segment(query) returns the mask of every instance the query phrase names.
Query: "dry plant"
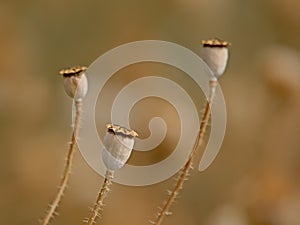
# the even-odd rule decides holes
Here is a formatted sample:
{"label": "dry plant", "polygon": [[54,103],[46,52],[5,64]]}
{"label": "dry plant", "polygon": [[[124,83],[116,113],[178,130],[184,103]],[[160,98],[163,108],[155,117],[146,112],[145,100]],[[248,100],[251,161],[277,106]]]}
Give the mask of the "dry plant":
{"label": "dry plant", "polygon": [[87,225],[91,225],[95,223],[98,216],[100,212],[103,208],[104,204],[103,203],[106,196],[108,195],[114,174],[115,171],[124,167],[130,156],[134,145],[134,137],[137,137],[138,135],[134,130],[130,130],[126,128],[119,126],[120,125],[107,124],[107,132],[104,138],[103,143],[104,147],[102,153],[102,159],[106,167],[106,175],[95,203],[90,216],[86,222]]}
{"label": "dry plant", "polygon": [[162,208],[160,207],[155,221],[149,221],[155,225],[161,225],[166,215],[171,215],[170,209],[178,195],[180,190],[183,188],[183,185],[186,180],[190,170],[192,169],[193,161],[195,157],[198,147],[202,144],[210,116],[211,111],[211,107],[215,94],[216,87],[218,82],[218,79],[225,71],[228,59],[228,49],[229,43],[215,38],[202,42],[203,46],[202,57],[211,70],[212,74],[214,75],[210,80],[209,84],[210,90],[209,96],[206,105],[204,115],[203,115],[199,131],[192,151],[189,156],[188,160],[180,171],[177,181],[173,190],[169,191],[168,190],[169,196],[164,203]]}
{"label": "dry plant", "polygon": [[[204,114],[201,122],[199,131],[192,150],[187,161],[178,174],[178,178],[173,189],[168,191],[169,196],[163,204],[163,208],[160,208],[155,221],[149,221],[153,224],[160,225],[166,216],[171,214],[170,209],[188,177],[189,173],[192,168],[193,162],[199,146],[202,144],[208,124],[210,118],[211,110],[219,77],[222,76],[226,68],[228,59],[228,49],[229,43],[215,38],[203,42],[202,57],[204,61],[210,69],[213,75],[209,82],[210,91],[208,96]],[[104,180],[97,196],[96,201],[89,217],[85,222],[89,225],[96,223],[96,220],[104,206],[104,201],[111,189],[112,181],[115,171],[124,167],[130,156],[134,145],[134,138],[139,135],[134,131],[114,124],[107,124],[107,131],[103,141],[104,147],[102,153],[102,159],[106,168],[106,172]],[[59,71],[64,78],[64,87],[67,94],[74,100],[76,111],[75,121],[73,127],[74,127],[65,165],[60,184],[59,189],[42,223],[44,225],[48,225],[53,217],[65,191],[70,176],[72,164],[80,122],[81,110],[82,101],[86,94],[88,89],[87,79],[85,75],[86,67],[79,66]]]}
{"label": "dry plant", "polygon": [[42,221],[42,225],[48,225],[56,213],[56,209],[57,209],[61,201],[68,183],[69,178],[71,173],[71,169],[75,151],[76,144],[76,140],[80,124],[81,110],[82,100],[85,96],[87,92],[88,86],[87,79],[85,75],[85,70],[88,69],[84,66],[77,66],[69,69],[61,70],[60,73],[64,78],[64,87],[66,92],[70,97],[74,99],[76,113],[70,145],[61,179],[58,191],[49,207],[45,216]]}

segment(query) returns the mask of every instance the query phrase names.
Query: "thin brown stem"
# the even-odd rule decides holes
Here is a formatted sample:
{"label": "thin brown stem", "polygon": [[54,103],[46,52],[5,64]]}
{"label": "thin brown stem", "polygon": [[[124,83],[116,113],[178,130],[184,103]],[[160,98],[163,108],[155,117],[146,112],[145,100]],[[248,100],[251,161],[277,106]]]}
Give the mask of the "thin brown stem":
{"label": "thin brown stem", "polygon": [[113,179],[113,171],[107,171],[106,174],[106,176],[103,182],[102,186],[98,195],[95,203],[90,216],[86,224],[88,225],[92,225],[97,222],[96,221],[96,220],[99,215],[99,213],[104,205],[104,200],[108,194],[110,190],[111,182],[112,177]]}
{"label": "thin brown stem", "polygon": [[42,221],[42,225],[48,225],[54,217],[56,209],[57,209],[66,189],[69,178],[71,173],[71,169],[75,151],[76,143],[76,139],[77,137],[80,124],[81,108],[81,101],[76,101],[75,104],[76,110],[76,114],[74,126],[73,130],[70,144],[64,168],[58,191],[53,201],[50,205],[46,215]]}
{"label": "thin brown stem", "polygon": [[200,129],[197,136],[193,149],[189,156],[188,160],[185,164],[181,170],[177,181],[173,190],[171,191],[169,196],[164,205],[159,212],[157,216],[157,218],[155,222],[152,223],[155,225],[160,225],[163,221],[165,217],[165,216],[170,215],[169,211],[171,207],[179,193],[179,192],[183,187],[183,185],[192,167],[193,161],[197,151],[198,147],[202,144],[206,130],[209,121],[211,110],[211,105],[212,105],[215,94],[216,84],[217,86],[217,80],[211,80],[210,83],[210,94],[208,99],[206,105],[205,111],[201,122]]}

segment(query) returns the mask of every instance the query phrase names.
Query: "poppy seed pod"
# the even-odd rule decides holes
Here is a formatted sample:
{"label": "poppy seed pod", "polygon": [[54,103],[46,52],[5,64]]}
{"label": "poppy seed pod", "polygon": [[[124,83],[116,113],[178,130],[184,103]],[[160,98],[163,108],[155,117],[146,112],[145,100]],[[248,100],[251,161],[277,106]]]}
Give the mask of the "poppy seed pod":
{"label": "poppy seed pod", "polygon": [[202,52],[202,58],[204,61],[209,67],[213,73],[216,78],[219,78],[224,72],[226,68],[228,59],[228,47],[230,43],[221,40],[217,38],[213,38],[215,39],[211,39],[203,41],[202,42],[203,47]]}
{"label": "poppy seed pod", "polygon": [[129,158],[131,154],[134,144],[134,137],[137,137],[138,135],[134,130],[130,130],[120,126],[118,125],[108,124],[106,125],[107,129],[107,132],[104,138],[103,142],[104,148],[102,152],[102,159],[107,169],[107,170],[114,171],[121,168],[125,165]]}
{"label": "poppy seed pod", "polygon": [[83,99],[85,96],[87,92],[88,88],[88,83],[87,78],[85,74],[87,67],[83,66],[78,66],[70,68],[61,70],[59,74],[63,75],[64,81],[64,87],[65,91],[71,98],[75,98],[75,100],[79,101]]}

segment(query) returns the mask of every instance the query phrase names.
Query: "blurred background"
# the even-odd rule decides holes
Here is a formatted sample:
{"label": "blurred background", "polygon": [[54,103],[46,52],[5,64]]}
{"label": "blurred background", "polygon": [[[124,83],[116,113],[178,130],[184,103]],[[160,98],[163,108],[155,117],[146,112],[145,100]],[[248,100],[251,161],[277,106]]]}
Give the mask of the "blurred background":
{"label": "blurred background", "polygon": [[[63,68],[76,65],[88,65],[105,52],[122,44],[138,40],[151,39],[170,41],[188,48],[197,54],[201,52],[201,40],[217,36],[231,42],[229,64],[225,76],[219,79],[226,101],[228,115],[226,136],[220,153],[210,168],[203,173],[194,170],[172,210],[174,214],[165,220],[164,224],[215,225],[300,225],[300,197],[299,171],[300,167],[300,104],[299,100],[300,84],[300,2],[293,0],[206,0],[140,1],[136,0],[120,1],[9,1],[1,0],[0,5],[0,148],[0,218],[3,224],[38,224],[57,189],[71,134],[71,113],[72,101],[65,95],[58,71]],[[143,187],[130,187],[114,184],[103,215],[102,224],[147,224],[154,216],[166,195],[166,190],[173,186],[174,180],[170,179],[159,184]],[[60,215],[51,224],[83,224],[82,220],[89,215],[89,209],[94,203],[102,178],[92,170],[77,151],[69,187],[59,210]],[[146,76],[148,71],[157,72],[166,71],[166,77],[172,78],[186,88],[198,103],[199,115],[205,103],[203,97],[194,90],[195,83],[173,69],[157,65],[134,65],[123,71],[127,76],[114,76],[106,91],[100,94],[107,102],[117,90],[141,74]],[[155,107],[160,99],[147,99],[133,109],[133,128],[140,131],[143,137],[148,135],[146,127],[151,113],[169,115],[167,124],[177,129],[179,122],[174,109],[167,105]],[[165,157],[177,141],[175,132],[151,155],[151,160],[158,161]],[[103,104],[99,128],[101,136],[104,131],[103,125],[109,121],[109,104]],[[137,155],[133,155],[132,164],[142,164]],[[151,112],[139,116],[141,109]]]}

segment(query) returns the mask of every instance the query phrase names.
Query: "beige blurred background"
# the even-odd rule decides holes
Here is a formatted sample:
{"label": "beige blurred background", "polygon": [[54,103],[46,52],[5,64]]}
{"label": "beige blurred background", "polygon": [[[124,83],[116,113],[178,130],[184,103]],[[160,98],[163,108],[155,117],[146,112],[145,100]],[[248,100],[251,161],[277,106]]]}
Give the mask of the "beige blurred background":
{"label": "beige blurred background", "polygon": [[[0,5],[0,132],[1,136],[0,165],[0,219],[2,224],[20,225],[27,224],[39,224],[38,220],[43,216],[47,205],[54,196],[60,178],[71,132],[71,101],[64,92],[58,71],[62,68],[74,65],[89,65],[99,56],[114,47],[128,42],[147,39],[156,39],[178,43],[200,55],[200,40],[216,36],[231,42],[229,67],[220,81],[226,101],[228,113],[228,124],[225,139],[220,153],[210,168],[202,174],[195,169],[172,210],[174,215],[167,218],[164,224],[213,225],[300,225],[300,197],[299,179],[300,159],[300,92],[300,2],[295,0],[231,0],[117,1],[1,1]],[[122,224],[148,224],[148,220],[153,219],[159,205],[166,196],[166,190],[174,184],[171,179],[162,183],[146,187],[128,187],[115,184],[106,206],[101,224],[117,225]],[[91,169],[77,151],[69,187],[59,210],[60,215],[51,224],[83,224],[82,220],[89,215],[88,208],[93,204],[102,179]],[[146,71],[138,68],[127,70],[128,78],[119,80],[119,84],[129,82],[137,72]],[[166,154],[174,143],[170,141],[161,147],[160,154]],[[195,85],[189,80],[181,79],[181,84],[191,90]],[[135,127],[148,125],[146,121],[136,116]],[[153,102],[144,102],[144,108],[153,110]],[[199,111],[205,100],[199,96]],[[171,110],[166,107],[161,110]]]}

